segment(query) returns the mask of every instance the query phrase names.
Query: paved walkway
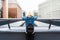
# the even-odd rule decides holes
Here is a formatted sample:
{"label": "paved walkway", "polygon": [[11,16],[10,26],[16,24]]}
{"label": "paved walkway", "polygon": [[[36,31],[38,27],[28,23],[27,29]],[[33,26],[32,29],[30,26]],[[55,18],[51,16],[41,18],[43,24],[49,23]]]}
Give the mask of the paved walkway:
{"label": "paved walkway", "polygon": [[[10,24],[11,28],[10,31],[7,24],[5,25],[0,26],[0,31],[4,31],[15,32],[25,32],[26,29],[25,24],[22,28],[20,25],[25,21],[21,21],[13,23]],[[38,26],[34,28],[34,31],[37,32],[42,32],[55,31],[60,31],[60,27],[58,26],[54,26],[53,24],[50,30],[48,30],[48,28],[49,24],[44,23],[35,21],[35,24],[38,25]]]}

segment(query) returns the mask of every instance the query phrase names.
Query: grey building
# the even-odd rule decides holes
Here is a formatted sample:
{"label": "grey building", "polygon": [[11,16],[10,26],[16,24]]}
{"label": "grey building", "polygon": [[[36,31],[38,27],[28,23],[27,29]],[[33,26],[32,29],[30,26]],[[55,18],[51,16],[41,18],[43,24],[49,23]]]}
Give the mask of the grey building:
{"label": "grey building", "polygon": [[44,3],[40,4],[39,5],[38,12],[39,10],[38,16],[39,18],[43,18],[54,19],[60,19],[60,0],[48,0]]}

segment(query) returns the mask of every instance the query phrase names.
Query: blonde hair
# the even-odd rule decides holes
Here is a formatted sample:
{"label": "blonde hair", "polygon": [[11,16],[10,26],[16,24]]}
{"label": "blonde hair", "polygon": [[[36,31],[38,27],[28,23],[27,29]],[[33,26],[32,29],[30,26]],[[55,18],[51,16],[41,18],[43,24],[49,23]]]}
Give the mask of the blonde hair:
{"label": "blonde hair", "polygon": [[27,15],[27,17],[32,16],[32,13],[30,11]]}

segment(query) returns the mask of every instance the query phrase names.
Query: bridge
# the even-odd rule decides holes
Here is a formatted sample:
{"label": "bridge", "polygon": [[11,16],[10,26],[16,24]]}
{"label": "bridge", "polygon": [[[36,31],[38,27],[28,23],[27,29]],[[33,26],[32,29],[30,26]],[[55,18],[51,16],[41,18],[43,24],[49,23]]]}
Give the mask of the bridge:
{"label": "bridge", "polygon": [[[11,19],[13,20],[9,19],[0,19],[0,27],[3,25],[7,24],[9,27],[7,28],[0,28],[0,40],[26,40],[26,36],[25,29],[26,31],[25,27],[11,27],[10,24],[11,23],[17,22],[22,20],[18,19],[19,20],[15,19]],[[60,40],[60,27],[58,26],[59,27],[55,26],[57,27],[53,27],[48,30],[48,28],[46,27],[34,27],[34,33],[35,31],[34,40]],[[55,22],[54,20],[53,24]],[[10,26],[10,30],[9,28]]]}

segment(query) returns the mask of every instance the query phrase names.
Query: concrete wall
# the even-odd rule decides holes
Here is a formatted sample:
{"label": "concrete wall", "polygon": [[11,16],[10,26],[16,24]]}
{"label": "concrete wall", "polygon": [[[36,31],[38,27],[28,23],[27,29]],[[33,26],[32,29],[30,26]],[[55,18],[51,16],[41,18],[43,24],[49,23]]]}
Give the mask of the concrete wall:
{"label": "concrete wall", "polygon": [[[26,38],[26,34],[23,32],[0,32],[0,40],[26,40],[25,36]],[[34,36],[35,36],[34,40],[60,40],[60,32],[36,32]]]}
{"label": "concrete wall", "polygon": [[60,32],[36,32],[35,35],[35,40],[60,40]]}
{"label": "concrete wall", "polygon": [[23,33],[18,33],[14,32],[16,33],[12,32],[0,32],[0,40],[25,40],[25,34]]}

